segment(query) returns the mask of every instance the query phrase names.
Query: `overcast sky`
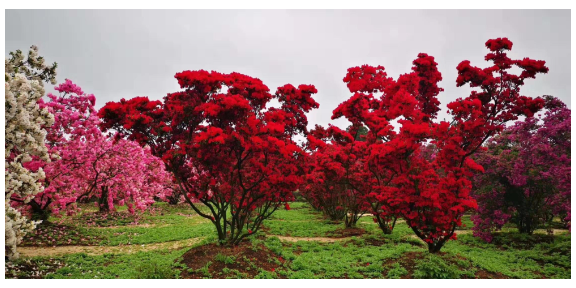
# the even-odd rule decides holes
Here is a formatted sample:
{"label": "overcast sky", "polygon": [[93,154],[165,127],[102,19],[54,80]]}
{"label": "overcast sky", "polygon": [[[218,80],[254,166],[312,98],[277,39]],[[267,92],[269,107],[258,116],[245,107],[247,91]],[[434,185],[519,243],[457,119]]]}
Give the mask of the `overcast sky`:
{"label": "overcast sky", "polygon": [[456,67],[461,60],[470,60],[472,65],[486,67],[488,63],[483,60],[488,51],[483,45],[489,38],[508,37],[514,44],[510,57],[515,58],[527,57],[546,61],[550,73],[528,80],[521,93],[528,96],[553,95],[559,97],[570,107],[570,10],[297,10],[90,10],[6,10],[6,53],[19,49],[26,51],[33,44],[38,45],[40,54],[49,62],[58,62],[57,81],[62,82],[67,78],[81,86],[85,92],[95,94],[98,109],[107,102],[138,96],[148,96],[152,99],[160,99],[168,93],[178,91],[179,87],[173,74],[185,70],[213,70],[226,73],[234,71],[261,79],[274,94],[277,87],[286,84],[314,84],[319,91],[315,98],[321,107],[309,114],[309,125],[333,123],[345,129],[347,120],[330,121],[332,110],[351,96],[342,80],[348,67],[366,64],[384,66],[389,76],[396,78],[401,74],[410,72],[411,63],[420,51],[435,56],[444,79],[439,85],[446,90],[438,96],[443,109],[438,118],[447,118],[445,105],[459,97],[466,97],[471,89],[455,87]]}

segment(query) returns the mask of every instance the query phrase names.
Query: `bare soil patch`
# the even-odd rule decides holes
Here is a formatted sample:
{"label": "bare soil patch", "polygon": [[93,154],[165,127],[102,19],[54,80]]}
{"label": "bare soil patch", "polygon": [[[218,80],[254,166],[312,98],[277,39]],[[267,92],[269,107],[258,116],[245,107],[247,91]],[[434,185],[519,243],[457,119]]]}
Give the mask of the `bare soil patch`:
{"label": "bare soil patch", "polygon": [[191,249],[183,255],[181,263],[185,264],[189,268],[183,270],[181,277],[187,279],[214,278],[219,279],[230,278],[253,278],[260,273],[261,269],[271,272],[275,272],[285,260],[275,254],[263,245],[259,245],[255,249],[249,241],[244,241],[239,245],[231,247],[220,245],[214,243]]}
{"label": "bare soil patch", "polygon": [[336,238],[346,238],[354,236],[360,236],[364,234],[366,232],[365,229],[359,228],[347,228],[345,229],[338,229],[330,233],[329,232],[329,236]]}

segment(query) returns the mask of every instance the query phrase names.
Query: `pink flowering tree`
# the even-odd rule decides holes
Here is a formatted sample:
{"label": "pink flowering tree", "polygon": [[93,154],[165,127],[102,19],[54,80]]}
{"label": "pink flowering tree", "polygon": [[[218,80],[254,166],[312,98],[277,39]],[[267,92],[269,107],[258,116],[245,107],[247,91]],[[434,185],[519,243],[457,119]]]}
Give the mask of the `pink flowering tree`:
{"label": "pink flowering tree", "polygon": [[531,117],[515,124],[499,136],[492,139],[487,146],[487,150],[477,156],[478,163],[482,165],[486,172],[475,177],[474,196],[477,200],[479,207],[472,219],[475,225],[473,234],[489,242],[493,239],[491,232],[502,228],[505,223],[512,222],[518,227],[519,232],[531,234],[538,227],[552,220],[554,216],[559,216],[569,224],[570,218],[570,145],[571,111],[557,98],[546,96],[546,106],[547,110],[543,117]]}
{"label": "pink flowering tree", "polygon": [[172,192],[168,189],[171,178],[164,169],[164,164],[160,159],[152,155],[149,148],[143,148],[134,142],[126,140],[115,140],[104,138],[94,144],[89,143],[80,149],[86,153],[76,153],[72,152],[69,156],[74,162],[85,163],[63,178],[63,190],[74,191],[75,200],[79,200],[84,197],[91,198],[98,198],[97,202],[100,212],[106,212],[114,210],[116,205],[120,206],[127,205],[130,213],[134,213],[136,209],[143,211],[154,202],[154,196],[165,198],[164,194]]}
{"label": "pink flowering tree", "polygon": [[96,98],[91,94],[85,94],[80,87],[68,80],[55,88],[61,95],[48,94],[49,102],[39,101],[39,106],[48,110],[55,118],[55,124],[47,128],[46,145],[52,158],[50,162],[44,161],[39,158],[27,163],[27,168],[33,171],[43,168],[46,176],[43,182],[45,188],[43,192],[39,193],[28,203],[15,196],[11,198],[13,205],[30,214],[35,219],[47,220],[49,214],[65,211],[70,214],[77,210],[76,202],[82,199],[97,198],[100,211],[114,210],[115,205],[128,205],[130,212],[134,212],[134,208],[144,209],[153,202],[154,195],[163,199],[171,184],[171,179],[164,169],[162,161],[151,154],[149,150],[129,141],[122,140],[116,141],[104,135],[99,128],[99,119],[94,108]]}
{"label": "pink flowering tree", "polygon": [[[38,102],[40,107],[45,108],[54,115],[55,123],[49,127],[44,127],[47,133],[45,142],[52,159],[50,163],[37,159],[28,163],[27,168],[33,171],[43,168],[47,176],[43,182],[46,188],[42,193],[37,194],[35,198],[22,207],[35,219],[47,220],[51,211],[50,207],[58,208],[63,208],[75,202],[75,198],[70,191],[57,190],[62,183],[61,179],[81,164],[70,160],[66,152],[79,149],[78,145],[87,142],[92,142],[102,134],[98,128],[98,118],[94,116],[95,97],[91,94],[87,95],[76,85],[67,79],[66,82],[54,87],[61,95],[48,94],[48,103],[41,98]],[[20,198],[12,197],[13,205],[17,206],[22,203]]]}

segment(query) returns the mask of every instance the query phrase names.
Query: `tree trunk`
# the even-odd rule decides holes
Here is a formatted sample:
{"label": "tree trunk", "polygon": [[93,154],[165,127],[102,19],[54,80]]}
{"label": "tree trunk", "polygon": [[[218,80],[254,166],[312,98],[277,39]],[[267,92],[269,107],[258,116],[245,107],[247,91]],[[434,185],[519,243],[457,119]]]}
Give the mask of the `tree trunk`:
{"label": "tree trunk", "polygon": [[173,205],[177,205],[179,202],[179,197],[177,196],[172,195],[172,196],[167,197],[168,199],[168,204]]}
{"label": "tree trunk", "polygon": [[108,213],[110,210],[110,208],[108,204],[108,187],[101,187],[102,193],[99,199],[98,200],[99,208],[99,212],[102,213]]}
{"label": "tree trunk", "polygon": [[429,253],[434,254],[439,252],[443,246],[444,242],[441,242],[437,243],[428,243],[428,247]]}
{"label": "tree trunk", "polygon": [[178,190],[174,189],[172,193],[168,196],[166,197],[168,201],[168,204],[173,205],[177,205],[179,202],[181,194],[180,194]]}
{"label": "tree trunk", "polygon": [[344,210],[338,210],[332,207],[328,207],[328,208],[324,210],[324,213],[329,216],[330,220],[335,221],[343,220],[345,217],[346,215],[347,214],[342,211]]}
{"label": "tree trunk", "polygon": [[[442,238],[442,239],[435,243],[427,243],[429,252],[430,253],[435,254],[433,253],[438,253],[446,242],[452,235],[448,236],[446,236]],[[453,235],[453,232],[452,233]]]}
{"label": "tree trunk", "polygon": [[381,230],[382,230],[385,235],[389,235],[392,234],[395,224],[397,220],[397,217],[395,217],[392,223],[392,225],[391,227],[387,225],[387,224],[381,217],[377,216],[376,215],[377,222]]}
{"label": "tree trunk", "polygon": [[359,219],[359,217],[357,214],[353,213],[349,216],[350,215],[346,214],[345,221],[345,227],[347,228],[351,228],[355,227]]}
{"label": "tree trunk", "polygon": [[519,215],[519,218],[517,222],[517,227],[519,232],[531,235],[534,231],[536,227],[535,222],[530,216],[525,216]]}
{"label": "tree trunk", "polygon": [[[453,226],[451,232],[447,235],[441,238],[439,241],[430,243],[426,242],[428,246],[429,253],[438,253],[446,242],[449,239],[454,235],[454,231],[456,227],[456,224],[453,224]],[[424,240],[425,236],[415,227],[411,226],[411,228],[420,239]]]}
{"label": "tree trunk", "polygon": [[42,205],[33,200],[32,199],[29,203],[31,208],[32,208],[32,215],[31,219],[35,221],[40,220],[43,222],[40,224],[46,224],[51,213],[51,211],[47,208],[49,204],[49,201],[43,208]]}

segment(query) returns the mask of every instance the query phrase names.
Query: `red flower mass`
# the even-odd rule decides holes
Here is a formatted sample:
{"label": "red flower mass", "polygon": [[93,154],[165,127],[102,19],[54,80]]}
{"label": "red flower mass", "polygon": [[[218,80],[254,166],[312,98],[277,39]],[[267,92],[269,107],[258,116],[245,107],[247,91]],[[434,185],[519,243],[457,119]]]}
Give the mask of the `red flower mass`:
{"label": "red flower mass", "polygon": [[[200,215],[213,221],[221,242],[237,244],[246,236],[258,231],[263,221],[282,205],[289,210],[287,202],[293,199],[292,192],[298,189],[311,204],[334,219],[345,219],[346,227],[354,226],[361,214],[370,213],[384,233],[391,233],[398,218],[403,218],[417,236],[426,242],[431,253],[439,252],[446,241],[456,238],[455,229],[460,226],[463,214],[478,207],[476,200],[471,196],[472,176],[485,170],[472,157],[488,139],[500,133],[508,122],[517,120],[519,116],[531,117],[545,105],[543,99],[524,96],[519,92],[526,79],[548,71],[544,61],[528,59],[512,60],[506,54],[512,47],[512,42],[506,38],[488,40],[485,45],[490,51],[484,59],[491,64],[486,68],[476,67],[466,60],[457,65],[458,76],[455,83],[458,87],[468,84],[475,89],[467,96],[446,104],[452,118],[451,122],[435,120],[441,105],[438,97],[443,90],[437,84],[443,79],[434,57],[424,53],[417,54],[410,72],[396,78],[388,77],[384,67],[364,65],[350,68],[343,79],[352,95],[333,111],[332,119],[346,118],[352,124],[346,131],[330,124],[327,128],[318,126],[308,132],[306,113],[319,106],[311,96],[318,92],[313,85],[283,85],[273,95],[260,79],[237,73],[226,74],[201,70],[180,72],[175,76],[182,90],[166,95],[162,101],[151,101],[146,96],[107,103],[98,113],[102,120],[101,128],[118,130],[118,136],[149,146],[154,156],[161,157],[190,206]],[[293,140],[299,133],[308,139],[302,148]],[[202,202],[209,210],[200,210],[190,197]],[[280,107],[265,108],[273,98],[280,103]],[[509,72],[513,67],[521,69],[519,76]],[[394,130],[395,122],[401,126]]]}

